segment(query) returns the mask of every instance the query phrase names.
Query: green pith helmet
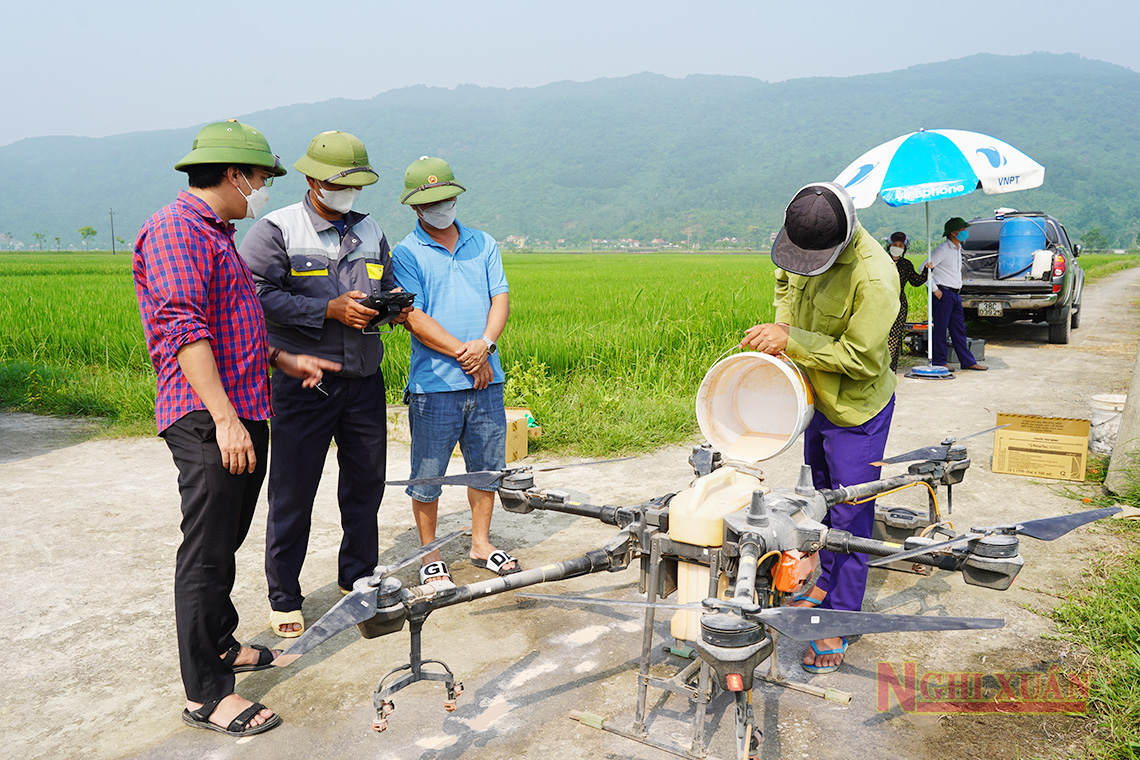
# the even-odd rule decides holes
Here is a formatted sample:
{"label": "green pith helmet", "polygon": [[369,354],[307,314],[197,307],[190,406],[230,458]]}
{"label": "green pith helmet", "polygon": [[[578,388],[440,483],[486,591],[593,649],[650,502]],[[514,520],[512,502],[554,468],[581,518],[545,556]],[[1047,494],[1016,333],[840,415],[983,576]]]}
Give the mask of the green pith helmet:
{"label": "green pith helmet", "polygon": [[405,190],[400,199],[401,203],[407,205],[425,205],[456,197],[465,191],[465,187],[456,182],[452,168],[441,158],[422,156],[408,167],[405,174]]}
{"label": "green pith helmet", "polygon": [[945,223],[943,236],[947,237],[951,234],[958,232],[971,226],[961,217],[952,217]]}
{"label": "green pith helmet", "polygon": [[354,135],[339,131],[327,131],[319,134],[311,141],[305,154],[293,164],[296,170],[307,176],[317,180],[345,186],[360,187],[374,184],[379,178],[370,166],[368,156],[364,144]]}
{"label": "green pith helmet", "polygon": [[273,154],[265,137],[250,125],[231,120],[209,124],[201,129],[193,142],[191,151],[174,166],[176,170],[185,171],[188,166],[204,164],[241,164],[257,166],[269,170],[276,178],[285,175],[286,171],[281,165],[278,157]]}

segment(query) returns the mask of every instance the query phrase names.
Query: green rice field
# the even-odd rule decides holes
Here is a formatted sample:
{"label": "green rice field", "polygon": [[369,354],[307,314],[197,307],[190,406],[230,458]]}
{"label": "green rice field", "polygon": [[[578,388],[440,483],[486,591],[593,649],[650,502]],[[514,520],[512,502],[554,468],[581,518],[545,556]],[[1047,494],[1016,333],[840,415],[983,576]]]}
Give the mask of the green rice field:
{"label": "green rice field", "polygon": [[[748,326],[772,319],[772,264],[766,254],[507,254],[503,260],[511,287],[511,318],[500,343],[510,406],[528,406],[545,431],[536,448],[585,455],[641,450],[688,438],[696,432],[693,402],[700,379],[718,356],[734,347]],[[112,434],[153,434],[154,373],[146,353],[134,294],[130,255],[102,253],[0,254],[0,402],[4,407],[51,414],[107,417]],[[390,402],[397,402],[406,380],[409,345],[407,333],[399,330],[386,337],[384,368]],[[1137,263],[1137,257],[1087,256],[1080,259],[1088,271]],[[908,288],[912,320],[924,319],[927,298],[923,288]]]}

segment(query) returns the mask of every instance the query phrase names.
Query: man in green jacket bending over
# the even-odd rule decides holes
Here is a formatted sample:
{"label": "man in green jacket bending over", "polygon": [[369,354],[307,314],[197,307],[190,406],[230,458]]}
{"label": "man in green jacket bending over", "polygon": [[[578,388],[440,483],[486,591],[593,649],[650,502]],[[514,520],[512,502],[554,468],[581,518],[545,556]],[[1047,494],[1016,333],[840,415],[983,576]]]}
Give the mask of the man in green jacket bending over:
{"label": "man in green jacket bending over", "polygon": [[[771,250],[776,269],[775,324],[756,325],[748,330],[740,346],[770,354],[786,353],[804,371],[813,387],[816,413],[804,434],[804,460],[811,466],[815,488],[837,488],[878,479],[881,468],[870,465],[883,457],[894,406],[895,373],[890,369],[888,336],[898,308],[898,278],[896,268],[879,243],[858,224],[852,199],[841,186],[826,181],[801,188],[786,209],[785,222]],[[867,575],[867,555],[820,552],[821,574],[815,586],[794,599],[792,605],[841,610],[861,610]],[[874,501],[857,504],[837,504],[824,519],[829,527],[869,538],[873,527]],[[812,642],[803,659],[804,669],[815,674],[837,670],[847,649],[847,639],[837,637]]]}

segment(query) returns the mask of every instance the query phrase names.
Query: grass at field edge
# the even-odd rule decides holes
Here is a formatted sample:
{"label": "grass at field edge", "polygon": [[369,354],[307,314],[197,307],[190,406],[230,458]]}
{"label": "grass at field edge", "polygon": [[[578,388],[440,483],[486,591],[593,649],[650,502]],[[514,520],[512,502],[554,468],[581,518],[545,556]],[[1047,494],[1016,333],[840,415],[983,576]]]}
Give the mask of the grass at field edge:
{"label": "grass at field edge", "polygon": [[[1071,590],[1065,599],[1051,614],[1062,635],[1088,651],[1088,707],[1095,729],[1083,748],[1084,757],[1094,760],[1137,760],[1140,756],[1140,519],[1109,519],[1097,523],[1096,530],[1115,535],[1120,544],[1095,560],[1087,570],[1080,586]],[[1140,508],[1140,465],[1129,468],[1125,492],[1118,495],[1105,494],[1102,488],[1108,462],[1107,458],[1090,457],[1086,484],[1065,490],[1066,495],[1081,501],[1083,510],[1118,505]]]}

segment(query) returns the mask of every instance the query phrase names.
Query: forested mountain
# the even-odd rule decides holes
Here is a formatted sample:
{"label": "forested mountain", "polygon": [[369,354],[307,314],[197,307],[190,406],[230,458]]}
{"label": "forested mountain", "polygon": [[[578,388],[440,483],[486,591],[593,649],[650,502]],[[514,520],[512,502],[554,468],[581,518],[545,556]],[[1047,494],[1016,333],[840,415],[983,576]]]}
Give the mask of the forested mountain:
{"label": "forested mountain", "polygon": [[[934,227],[950,215],[970,216],[1004,206],[1047,211],[1062,220],[1076,239],[1097,227],[1114,246],[1134,245],[1140,225],[1140,73],[1074,55],[1035,54],[1013,57],[981,55],[887,73],[844,78],[812,78],[773,83],[743,77],[691,76],[679,80],[648,74],[580,83],[562,82],[529,89],[411,87],[387,92],[367,100],[331,100],[236,116],[262,129],[291,172],[272,187],[271,209],[299,199],[303,184],[291,166],[315,133],[329,128],[350,131],[364,140],[381,181],[361,195],[357,208],[373,213],[395,243],[411,228],[412,213],[398,204],[404,168],[422,153],[446,157],[470,191],[460,198],[459,218],[502,239],[513,234],[537,242],[589,245],[592,238],[685,241],[707,245],[728,236],[755,247],[779,227],[786,201],[805,182],[832,178],[866,149],[919,127],[967,129],[991,134],[1023,150],[1047,168],[1043,188],[1002,196],[973,195],[930,205]],[[132,242],[138,227],[153,210],[170,201],[186,180],[171,167],[189,148],[198,125],[183,129],[127,134],[98,139],[62,137],[28,139],[0,148],[0,229],[31,249],[36,231],[45,234],[44,247],[81,245],[77,229],[88,224],[99,230],[92,247],[109,248],[108,209],[115,208],[115,235]],[[891,209],[879,202],[859,215],[867,229],[881,236],[898,227],[920,236],[922,207]],[[205,122],[234,114],[203,114]]]}

